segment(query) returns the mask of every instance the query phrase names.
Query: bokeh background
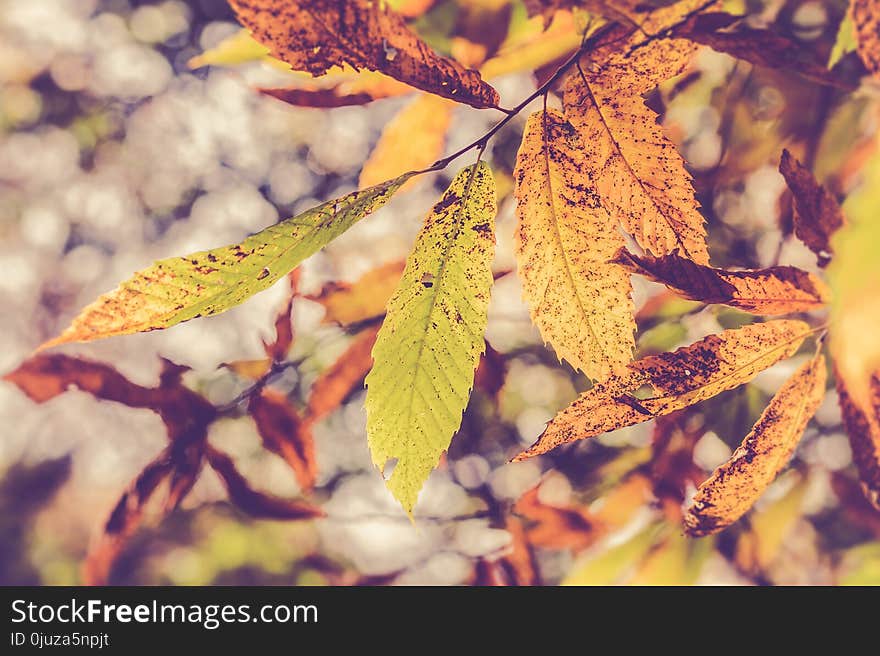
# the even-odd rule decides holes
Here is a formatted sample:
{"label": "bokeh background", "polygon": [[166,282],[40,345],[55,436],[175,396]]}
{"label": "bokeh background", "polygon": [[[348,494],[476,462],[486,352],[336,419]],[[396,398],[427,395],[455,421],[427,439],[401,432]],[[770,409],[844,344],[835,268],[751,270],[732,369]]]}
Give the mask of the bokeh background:
{"label": "bokeh background", "polygon": [[[503,190],[488,341],[499,356],[497,395],[477,391],[449,455],[424,488],[414,526],[396,505],[368,460],[361,392],[317,426],[318,489],[314,494],[329,516],[309,522],[255,521],[230,506],[216,475],[207,468],[181,507],[161,523],[148,523],[134,536],[114,569],[110,582],[142,584],[260,584],[577,582],[830,584],[880,582],[880,516],[866,507],[857,488],[833,390],[809,427],[791,469],[772,486],[751,516],[717,538],[690,542],[679,535],[680,506],[698,481],[730,455],[772,394],[804,358],[781,363],[750,384],[662,424],[629,428],[522,463],[506,464],[587,384],[542,346],[521,299],[512,259],[513,206],[508,183],[523,120],[516,119],[486,153]],[[224,0],[1,0],[0,16],[0,373],[14,369],[42,342],[58,333],[82,306],[155,259],[235,242],[256,230],[356,188],[358,172],[385,125],[407,101],[402,97],[328,110],[292,107],[253,90],[280,83],[280,71],[263,63],[190,70],[189,60],[238,31]],[[816,271],[813,255],[789,236],[791,206],[777,166],[782,147],[789,147],[840,196],[852,185],[850,163],[874,128],[870,88],[844,102],[839,92],[778,70],[759,69],[703,49],[691,74],[650,96],[691,167],[709,226],[713,263],[755,267],[780,261]],[[165,429],[156,415],[71,391],[38,406],[10,383],[0,384],[0,578],[2,584],[70,584],[82,581],[80,565],[123,489],[165,445]],[[161,331],[66,347],[63,351],[111,364],[136,384],[157,385],[162,357],[191,368],[186,383],[219,405],[249,385],[222,364],[261,357],[288,288],[281,283],[223,315]],[[381,264],[405,258],[422,218],[455,170],[422,181],[302,266],[302,291],[315,293],[329,280],[351,281]],[[744,314],[672,300],[656,286],[636,281],[640,353],[659,352],[749,320]],[[342,352],[350,339],[343,329],[322,323],[322,306],[299,298],[292,308],[297,337],[290,356],[301,362],[272,383],[296,404],[312,380]],[[293,474],[281,460],[263,450],[252,419],[245,414],[215,422],[209,435],[261,489],[292,497],[299,493]],[[844,2],[775,2],[739,4],[757,26],[771,24],[828,58]],[[448,138],[447,152],[480,136],[497,116],[459,107]],[[530,73],[492,80],[509,107],[536,88]]]}

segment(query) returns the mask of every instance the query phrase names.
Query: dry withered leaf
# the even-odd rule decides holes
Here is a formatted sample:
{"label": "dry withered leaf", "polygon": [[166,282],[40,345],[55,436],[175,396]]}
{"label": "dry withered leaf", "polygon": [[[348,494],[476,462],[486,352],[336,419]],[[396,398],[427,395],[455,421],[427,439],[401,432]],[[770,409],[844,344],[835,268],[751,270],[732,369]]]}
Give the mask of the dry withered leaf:
{"label": "dry withered leaf", "polygon": [[845,224],[845,218],[837,201],[827,189],[818,183],[812,173],[795,158],[791,154],[788,150],[784,148],[780,162],[779,169],[792,193],[797,212],[793,218],[795,235],[816,254],[819,266],[826,267],[833,255],[831,240],[832,235]]}
{"label": "dry withered leaf", "polygon": [[[454,104],[443,98],[423,93],[404,107],[385,127],[377,143],[362,169],[359,180],[359,188],[367,188],[405,172],[427,168],[442,156]],[[407,185],[414,184],[417,179],[413,179]]]}
{"label": "dry withered leaf", "polygon": [[285,396],[273,390],[265,388],[250,397],[248,408],[266,448],[282,458],[291,467],[300,486],[306,492],[314,487],[317,471],[314,440],[310,427],[300,416]]}
{"label": "dry withered leaf", "polygon": [[288,63],[296,70],[305,70],[316,76],[322,75],[335,66],[347,64],[356,69],[379,71],[419,89],[479,108],[497,107],[498,93],[479,77],[478,73],[434,52],[407,26],[403,18],[384,4],[367,0],[254,0],[229,0],[239,20],[259,42],[268,47],[274,56]]}
{"label": "dry withered leaf", "polygon": [[[794,320],[776,320],[721,332],[674,351],[646,357],[631,364],[628,375],[597,384],[556,415],[534,445],[514,458],[517,462],[544,453],[560,445],[652,419],[686,407],[748,382],[761,371],[794,354],[812,329],[806,323]],[[647,384],[654,389],[649,398],[635,398],[631,394]]]}
{"label": "dry withered leaf", "polygon": [[310,423],[316,422],[338,408],[349,395],[359,388],[363,388],[363,381],[372,366],[371,352],[380,326],[373,326],[365,329],[356,335],[348,347],[331,366],[321,373],[312,385],[309,396],[305,420]]}
{"label": "dry withered leaf", "polygon": [[532,319],[544,340],[552,346],[561,360],[565,360],[594,380],[602,380],[622,370],[632,357],[635,325],[629,277],[621,267],[609,261],[624,244],[623,236],[591,187],[592,171],[588,147],[576,129],[556,110],[550,109],[530,115],[525,129],[514,174],[518,221],[515,236],[517,268]]}
{"label": "dry withered leaf", "polygon": [[697,264],[675,252],[661,257],[640,256],[621,249],[613,261],[629,271],[665,285],[686,298],[710,304],[723,304],[759,315],[778,315],[815,310],[823,307],[828,300],[830,292],[824,282],[815,275],[792,266],[779,266],[755,270],[725,270]]}
{"label": "dry withered leaf", "polygon": [[544,504],[539,499],[539,487],[534,487],[523,494],[515,505],[513,511],[530,521],[530,526],[526,529],[529,542],[538,547],[549,549],[569,549],[575,552],[581,551],[591,545],[606,533],[603,523],[598,520],[587,509],[575,506],[560,506]]}
{"label": "dry withered leaf", "polygon": [[155,512],[155,520],[160,520],[173,512],[192,488],[202,467],[207,425],[203,425],[190,439],[174,441],[155,459],[146,466],[123,493],[106,522],[103,531],[92,544],[83,563],[83,580],[88,585],[101,585],[107,583],[116,560],[123,551],[128,541],[145,521],[150,511],[148,507],[164,489],[164,498]]}
{"label": "dry withered leaf", "polygon": [[[563,99],[565,116],[582,135],[590,180],[590,189],[615,221],[619,221],[646,251],[656,255],[668,254],[676,249],[699,264],[708,264],[705,226],[684,161],[657,121],[657,114],[646,106],[642,96],[662,82],[683,72],[697,46],[683,39],[656,39],[648,41],[641,37],[638,41],[631,40],[623,52],[608,55],[607,60],[593,59],[599,55],[589,53],[564,84]],[[613,53],[620,48],[608,45]]]}
{"label": "dry withered leaf", "polygon": [[835,376],[839,402],[845,427],[849,438],[855,464],[866,496],[876,509],[880,510],[880,379],[876,373],[870,378],[870,397],[867,404],[863,404],[854,398],[839,368],[835,368]]}
{"label": "dry withered leaf", "polygon": [[529,17],[539,16],[543,18],[545,27],[549,25],[557,11],[579,8],[597,16],[600,16],[628,24],[635,24],[641,14],[650,10],[650,3],[639,0],[523,0]]}
{"label": "dry withered leaf", "polygon": [[494,349],[487,341],[475,374],[474,387],[497,402],[498,395],[503,387],[507,371],[507,361],[503,354]]}
{"label": "dry withered leaf", "polygon": [[210,446],[206,450],[207,459],[212,468],[218,473],[227,490],[231,502],[238,508],[253,517],[260,518],[287,520],[310,519],[324,516],[324,512],[319,508],[300,499],[290,499],[264,493],[253,489],[236,467],[232,459],[226,454]]}
{"label": "dry withered leaf", "polygon": [[876,0],[851,0],[851,12],[856,31],[857,43],[857,51],[864,65],[872,75],[876,76],[880,75],[880,2]]}
{"label": "dry withered leaf", "polygon": [[339,70],[335,69],[320,78],[316,79],[303,74],[303,79],[296,78],[290,86],[274,88],[260,88],[260,92],[292,105],[316,108],[330,108],[365,104],[379,99],[399,96],[413,92],[413,87],[376,71],[356,71],[347,66]]}
{"label": "dry withered leaf", "polygon": [[674,30],[674,34],[756,65],[779,70],[790,70],[812,81],[835,86],[848,86],[830,73],[824,62],[818,60],[813,49],[805,48],[801,43],[775,31],[750,27],[740,23],[740,17],[720,12],[696,14]]}
{"label": "dry withered leaf", "polygon": [[319,294],[305,297],[319,303],[325,307],[324,323],[337,323],[343,326],[348,326],[377,318],[385,314],[385,307],[399,282],[405,266],[405,261],[395,261],[380,266],[368,272],[352,283],[340,283],[336,282],[325,285]]}
{"label": "dry withered leaf", "polygon": [[290,285],[290,291],[286,300],[276,317],[274,324],[276,337],[273,342],[269,343],[264,342],[264,348],[267,356],[274,361],[282,361],[286,356],[294,340],[292,312],[293,303],[298,294],[298,289],[300,274],[299,267],[288,274],[288,278]]}
{"label": "dry withered leaf", "polygon": [[732,524],[746,513],[789,461],[807,425],[824,397],[826,378],[825,358],[821,354],[802,366],[776,393],[753,428],[727,462],[715,469],[713,473],[699,488],[685,517],[686,530],[690,535],[700,537],[719,532]]}
{"label": "dry withered leaf", "polygon": [[198,433],[214,419],[215,409],[203,397],[184,386],[179,380],[180,368],[165,360],[165,374],[156,388],[148,388],[133,383],[109,365],[60,354],[39,354],[26,361],[15,370],[2,378],[15,384],[34,401],[40,403],[47,401],[75,387],[100,399],[117,402],[131,407],[151,409],[159,415],[167,427],[169,439],[174,440],[181,439],[192,433]]}

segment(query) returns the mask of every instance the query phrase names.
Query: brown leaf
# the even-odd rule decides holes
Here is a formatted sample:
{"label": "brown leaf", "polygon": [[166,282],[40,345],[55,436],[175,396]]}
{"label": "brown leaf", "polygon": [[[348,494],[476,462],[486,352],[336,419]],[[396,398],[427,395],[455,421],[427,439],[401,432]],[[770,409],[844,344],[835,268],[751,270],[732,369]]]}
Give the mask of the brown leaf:
{"label": "brown leaf", "polygon": [[845,224],[845,218],[837,201],[827,189],[818,183],[812,173],[795,158],[791,154],[788,150],[784,148],[781,159],[779,169],[792,193],[797,212],[793,218],[795,235],[816,254],[819,266],[826,266],[833,255],[831,240],[832,235]]}
{"label": "brown leaf", "polygon": [[251,31],[256,40],[269,48],[274,56],[288,63],[296,70],[305,70],[316,76],[322,75],[335,66],[347,64],[355,68],[379,71],[422,90],[479,108],[497,107],[498,93],[480,78],[480,74],[432,51],[407,27],[402,17],[383,4],[369,0],[239,0],[229,0],[240,22]]}
{"label": "brown leaf", "polygon": [[826,374],[825,359],[821,354],[802,366],[777,392],[753,428],[727,462],[715,469],[712,475],[700,486],[685,518],[685,525],[689,535],[700,537],[719,532],[732,524],[747,512],[786,465],[794,452],[809,421],[820,405],[825,393]]}
{"label": "brown leaf", "polygon": [[265,447],[283,459],[291,467],[300,486],[306,492],[314,487],[317,471],[314,441],[309,424],[303,421],[286,397],[270,389],[263,388],[258,394],[251,395],[249,403],[249,411],[254,420]]}
{"label": "brown leaf", "polygon": [[880,0],[851,0],[851,11],[856,31],[857,43],[857,51],[866,68],[874,76],[880,76]]}
{"label": "brown leaf", "polygon": [[371,352],[379,330],[379,326],[373,326],[365,329],[354,338],[344,353],[316,379],[310,391],[306,416],[309,423],[316,422],[338,408],[348,396],[358,389],[363,388],[363,381],[372,366]]}
{"label": "brown leaf", "polygon": [[539,486],[525,492],[514,506],[514,512],[531,521],[531,525],[527,530],[528,541],[535,546],[548,549],[569,549],[575,552],[581,551],[594,543],[605,534],[605,527],[586,509],[573,506],[561,507],[542,503],[539,499]]}
{"label": "brown leaf", "polygon": [[398,96],[414,92],[413,87],[374,71],[355,71],[349,67],[339,71],[335,70],[318,79],[309,78],[302,80],[297,79],[295,83],[288,87],[259,89],[260,93],[273,97],[290,105],[315,108],[330,108],[361,105],[380,99]]}
{"label": "brown leaf", "polygon": [[500,561],[500,565],[510,581],[511,585],[520,586],[529,586],[538,585],[540,579],[538,572],[534,551],[521,521],[514,517],[507,516],[505,529],[511,534],[510,550]]}
{"label": "brown leaf", "polygon": [[474,381],[474,388],[496,401],[505,381],[507,370],[507,361],[503,354],[494,349],[487,341],[485,345],[485,350],[476,369]]}
{"label": "brown leaf", "polygon": [[202,465],[204,441],[181,442],[173,442],[153,461],[145,467],[120,498],[110,515],[100,536],[91,546],[82,567],[83,579],[86,585],[106,585],[114,564],[128,542],[147,517],[148,505],[164,485],[167,492],[158,512],[158,520],[167,516],[175,510],[194,484]]}
{"label": "brown leaf", "polygon": [[385,306],[398,285],[405,265],[404,260],[384,264],[368,272],[353,283],[332,283],[325,285],[319,294],[305,297],[319,303],[325,307],[324,323],[337,323],[343,326],[348,326],[379,317],[385,314]]}
{"label": "brown leaf", "polygon": [[219,475],[227,490],[231,503],[252,517],[261,518],[287,520],[310,519],[324,516],[324,512],[318,507],[299,499],[288,499],[254,490],[236,467],[232,459],[226,454],[209,446],[206,453],[209,464]]}
{"label": "brown leaf", "polygon": [[613,261],[629,271],[665,285],[686,298],[710,304],[723,304],[759,315],[779,315],[820,309],[828,300],[829,292],[824,282],[815,275],[791,266],[779,266],[755,270],[725,270],[697,264],[675,252],[661,257],[638,256],[621,249]]}
{"label": "brown leaf", "polygon": [[[214,407],[201,396],[185,387],[176,376],[164,376],[159,387],[147,388],[133,383],[107,364],[89,361],[61,354],[40,354],[26,361],[16,370],[2,377],[15,384],[35,402],[43,403],[65,392],[72,386],[101,399],[117,402],[131,407],[152,409],[161,417],[168,430],[169,437],[172,441],[200,431],[213,420],[215,413]],[[166,373],[170,365],[166,363]]]}
{"label": "brown leaf", "polygon": [[[646,421],[686,407],[748,382],[762,370],[795,353],[806,336],[813,332],[806,323],[794,320],[774,320],[712,335],[675,351],[646,357],[631,364],[627,376],[594,385],[554,418],[534,445],[514,458],[518,461],[544,453],[560,445]],[[654,389],[650,397],[642,399],[630,395],[643,386],[650,386]]]}
{"label": "brown leaf", "polygon": [[267,356],[276,362],[284,360],[293,342],[294,337],[293,328],[293,320],[291,314],[293,303],[298,294],[298,289],[300,274],[300,268],[292,270],[288,276],[290,291],[286,301],[276,317],[274,324],[276,336],[274,341],[270,343],[264,342],[265,351]]}
{"label": "brown leaf", "polygon": [[[790,70],[812,81],[847,88],[847,84],[830,73],[824,63],[817,58],[814,49],[804,47],[797,41],[771,30],[748,27],[740,22],[740,17],[720,12],[714,13],[697,14],[675,29],[674,34],[756,65],[779,70]],[[733,23],[739,23],[732,28]]]}
{"label": "brown leaf", "polygon": [[880,378],[876,373],[871,377],[869,406],[867,407],[855,399],[839,368],[835,368],[836,384],[839,402],[845,427],[848,434],[855,464],[859,474],[865,495],[874,507],[880,510]]}

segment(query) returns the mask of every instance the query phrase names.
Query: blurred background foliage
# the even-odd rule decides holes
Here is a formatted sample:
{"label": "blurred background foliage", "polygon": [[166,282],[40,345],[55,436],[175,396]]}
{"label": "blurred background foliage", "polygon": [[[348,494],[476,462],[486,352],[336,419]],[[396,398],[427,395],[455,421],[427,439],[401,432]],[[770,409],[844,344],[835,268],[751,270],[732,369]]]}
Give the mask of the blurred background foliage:
{"label": "blurred background foliage", "polygon": [[[880,518],[859,491],[832,390],[809,427],[792,465],[746,518],[715,538],[687,540],[680,529],[682,505],[711,470],[730,456],[779,384],[804,360],[784,361],[746,386],[674,415],[575,444],[526,462],[508,465],[507,459],[534,441],[546,422],[588,385],[542,345],[528,318],[513,269],[511,175],[525,113],[495,139],[486,155],[499,181],[498,255],[487,339],[491,347],[460,430],[447,456],[424,490],[412,526],[371,467],[364,434],[363,392],[357,389],[314,427],[318,482],[310,497],[328,513],[320,520],[288,522],[256,519],[230,505],[217,475],[206,469],[179,508],[162,521],[146,521],[124,548],[109,577],[117,584],[751,584],[880,584]],[[224,0],[6,0],[0,3],[0,326],[0,371],[10,371],[86,303],[153,259],[236,241],[261,227],[351,190],[382,129],[408,100],[403,96],[333,110],[292,107],[253,89],[287,85],[290,74],[250,53],[192,69],[191,60],[239,32]],[[783,262],[816,271],[815,257],[791,235],[791,198],[776,167],[786,146],[839,197],[846,196],[871,148],[878,95],[869,88],[852,95],[777,69],[761,68],[703,48],[689,73],[649,95],[692,169],[716,266],[758,267]],[[157,415],[72,391],[38,406],[6,382],[0,384],[0,584],[68,584],[82,581],[81,564],[123,489],[164,446],[165,432]],[[377,317],[390,291],[379,274],[370,285],[345,287],[378,267],[397,273],[423,217],[452,174],[443,172],[417,184],[305,264],[292,311],[295,338],[286,366],[269,384],[295,407],[306,405],[311,384]],[[226,404],[253,383],[248,364],[258,367],[289,289],[282,283],[226,314],[163,331],[66,348],[66,352],[111,364],[137,385],[156,386],[163,357],[190,368],[183,381],[215,404]],[[538,28],[519,1],[440,0],[411,23],[434,48],[470,63],[483,61],[487,46]],[[745,314],[677,299],[656,285],[634,279],[640,354],[661,352],[751,320]],[[725,7],[784,34],[828,61],[846,6],[842,0],[750,0]],[[298,479],[282,459],[262,448],[252,417],[239,411],[214,422],[208,435],[260,489],[288,497],[299,495]],[[447,153],[481,135],[494,120],[490,113],[456,107],[446,142]],[[492,80],[508,107],[536,88],[530,65]],[[846,53],[836,65],[843,75],[859,76],[858,58]],[[336,310],[321,291],[350,291]],[[459,20],[463,11],[496,18],[488,23]],[[337,313],[357,307],[351,321]],[[474,37],[480,23],[494,28]]]}

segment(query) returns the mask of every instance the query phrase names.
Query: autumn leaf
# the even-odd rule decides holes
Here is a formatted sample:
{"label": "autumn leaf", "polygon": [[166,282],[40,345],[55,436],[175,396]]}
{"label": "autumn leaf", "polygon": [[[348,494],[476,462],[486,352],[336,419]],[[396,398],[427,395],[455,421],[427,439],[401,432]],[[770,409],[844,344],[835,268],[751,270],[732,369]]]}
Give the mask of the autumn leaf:
{"label": "autumn leaf", "polygon": [[176,476],[176,483],[171,483],[176,469],[175,460],[171,454],[173,447],[169,446],[153,461],[146,466],[122,494],[105,524],[103,531],[91,546],[82,567],[83,578],[86,585],[105,585],[109,579],[113,566],[129,540],[145,520],[148,512],[148,504],[155,499],[163,488],[167,491],[158,515],[166,516],[174,510],[193,484],[201,464],[201,449],[194,451],[195,458]]}
{"label": "autumn leaf", "polygon": [[290,291],[274,322],[275,338],[272,342],[263,342],[265,352],[270,361],[277,362],[284,360],[294,340],[294,330],[292,313],[293,303],[298,295],[300,269],[294,269],[288,276]]}
{"label": "autumn leaf", "polygon": [[310,519],[324,516],[324,512],[319,508],[300,499],[289,499],[261,492],[252,488],[227,454],[209,446],[206,453],[209,464],[216,471],[227,490],[231,503],[252,517],[270,519],[289,520]]}
{"label": "autumn leaf", "polygon": [[820,266],[827,266],[833,255],[831,244],[831,236],[845,224],[845,219],[837,201],[826,188],[818,183],[812,173],[785,149],[780,160],[779,169],[792,193],[797,212],[794,217],[794,230],[797,237],[815,253]]}
{"label": "autumn leaf", "polygon": [[518,221],[515,242],[518,271],[533,322],[537,325],[543,339],[553,347],[558,356],[593,379],[603,379],[619,371],[631,360],[635,330],[629,280],[624,269],[609,261],[625,241],[590,187],[590,163],[581,137],[557,110],[547,110],[532,115],[526,125],[514,172]]}
{"label": "autumn leaf", "polygon": [[268,227],[237,244],[159,261],[121,284],[117,289],[100,297],[80,313],[60,336],[45,343],[40,348],[48,348],[56,345],[164,328],[195,318],[217,314],[243,302],[256,293],[269,287],[301,262],[341,234],[362,218],[383,206],[411,175],[406,174],[388,182],[326,202],[299,215]]}
{"label": "autumn leaf", "polygon": [[804,47],[800,41],[791,39],[775,31],[750,27],[742,22],[741,17],[720,13],[704,13],[695,15],[674,30],[674,34],[756,65],[778,70],[789,70],[811,81],[847,88],[846,82],[830,74],[824,62],[819,60],[811,48]]}
{"label": "autumn leaf", "polygon": [[321,419],[340,406],[346,398],[361,386],[372,365],[371,352],[375,343],[379,328],[375,326],[366,328],[354,338],[348,347],[333,364],[320,374],[313,384],[309,396],[306,416],[308,422],[313,423]]}
{"label": "autumn leaf", "polygon": [[690,535],[701,537],[718,532],[731,525],[746,513],[789,461],[809,421],[820,405],[825,393],[826,373],[825,358],[821,354],[802,366],[777,392],[753,428],[727,462],[717,468],[707,480],[701,484],[685,517],[686,530]]}
{"label": "autumn leaf", "polygon": [[740,535],[735,547],[734,560],[738,568],[751,575],[760,575],[778,558],[784,555],[783,546],[786,539],[802,515],[802,506],[808,490],[808,479],[800,477],[792,487],[780,498],[751,513],[749,530]]}
{"label": "autumn leaf", "polygon": [[421,488],[460,424],[473,381],[474,372],[484,345],[483,334],[486,325],[489,293],[492,283],[491,263],[494,253],[494,222],[497,209],[495,188],[490,169],[484,162],[462,170],[428,215],[409,258],[397,291],[389,302],[387,315],[373,350],[374,365],[366,380],[367,434],[374,464],[383,470],[390,459],[397,462],[386,484],[407,512],[411,513]]}
{"label": "autumn leaf", "polygon": [[317,466],[314,441],[310,428],[291,405],[290,401],[283,395],[270,389],[264,389],[250,397],[248,409],[253,418],[265,448],[281,457],[292,469],[302,490],[309,491],[314,487],[317,474]]}
{"label": "autumn leaf", "polygon": [[196,69],[207,66],[232,67],[247,63],[262,61],[282,70],[289,71],[291,66],[270,56],[269,49],[256,41],[246,30],[242,29],[223,40],[213,47],[190,59],[186,65],[191,69]]}
{"label": "autumn leaf", "polygon": [[876,373],[872,376],[870,388],[871,393],[868,405],[862,405],[853,398],[848,388],[848,383],[841,371],[836,371],[836,387],[844,425],[848,434],[853,457],[865,495],[875,508],[880,509],[880,377]]}
{"label": "autumn leaf", "polygon": [[649,551],[631,578],[626,581],[627,586],[685,586],[694,585],[700,575],[708,557],[712,554],[712,546],[710,541],[698,541],[689,540],[678,531],[670,531],[669,535]]}
{"label": "autumn leaf", "polygon": [[344,283],[334,282],[324,286],[320,293],[305,297],[320,304],[325,307],[324,323],[335,323],[346,327],[380,317],[385,314],[385,306],[399,283],[405,265],[405,261],[393,261],[380,266],[368,272],[352,283]]}
{"label": "autumn leaf", "polygon": [[848,10],[841,20],[833,48],[828,61],[827,66],[830,70],[846,55],[856,50],[857,46],[855,27],[852,15],[852,11]]}
{"label": "autumn leaf", "polygon": [[277,0],[229,0],[240,22],[249,29],[257,41],[269,48],[273,55],[289,64],[296,70],[305,70],[315,76],[322,75],[335,66],[347,64],[357,69],[379,71],[419,89],[479,108],[497,107],[498,93],[479,77],[478,73],[434,52],[409,29],[402,17],[389,8],[368,0],[333,1],[329,0],[291,0],[281,3]]}
{"label": "autumn leaf", "polygon": [[[794,354],[806,336],[813,332],[806,323],[794,320],[776,320],[725,331],[705,338],[675,351],[646,357],[633,363],[627,376],[597,384],[556,415],[534,445],[514,458],[518,461],[544,453],[560,445],[639,423],[673,412],[749,382],[757,373]],[[647,385],[654,389],[649,398],[636,398],[630,394]]]}
{"label": "autumn leaf", "polygon": [[504,41],[497,54],[482,64],[479,71],[486,80],[517,72],[539,70],[573,52],[581,45],[583,37],[576,28],[575,22],[569,13],[558,14],[548,29],[530,31],[524,35]]}
{"label": "autumn leaf", "polygon": [[514,512],[529,520],[530,524],[527,530],[528,540],[537,547],[548,549],[567,549],[576,552],[583,550],[595,542],[607,532],[605,526],[585,508],[573,506],[559,506],[541,503],[539,497],[539,487],[535,487],[523,494],[514,507]]}
{"label": "autumn leaf", "polygon": [[402,109],[385,127],[374,149],[362,169],[359,181],[359,188],[371,187],[408,171],[422,170],[441,158],[446,140],[446,135],[452,116],[453,103],[433,95],[419,95]]}
{"label": "autumn leaf", "polygon": [[545,26],[549,25],[555,13],[561,10],[581,9],[595,15],[630,24],[635,24],[640,14],[650,10],[650,3],[639,0],[523,0],[529,17],[542,16]]}
{"label": "autumn leaf", "polygon": [[827,270],[829,283],[833,293],[830,314],[830,352],[836,368],[846,382],[848,394],[860,408],[869,408],[872,403],[872,377],[880,368],[880,339],[876,338],[877,327],[880,323],[880,261],[876,253],[876,244],[880,242],[880,223],[876,220],[878,196],[880,192],[880,152],[869,160],[863,171],[861,184],[847,196],[842,209],[848,222],[832,236],[831,243],[835,256]]}
{"label": "autumn leaf", "polygon": [[725,270],[697,264],[680,256],[677,252],[657,258],[647,255],[639,256],[622,249],[612,261],[629,271],[665,285],[686,298],[712,304],[723,304],[759,315],[777,315],[811,311],[822,308],[829,298],[827,287],[821,279],[814,275],[792,266],[779,266],[755,270]]}
{"label": "autumn leaf", "polygon": [[677,249],[685,256],[699,264],[708,264],[709,258],[705,238],[704,219],[698,211],[690,176],[679,153],[657,123],[657,114],[645,105],[642,96],[660,83],[681,73],[696,50],[696,45],[682,39],[656,39],[633,43],[628,50],[610,56],[607,61],[594,63],[588,58],[568,78],[564,86],[563,101],[566,119],[580,132],[585,151],[586,173],[591,181],[589,188],[615,221],[619,221],[645,250],[655,255],[666,255]]}
{"label": "autumn leaf", "polygon": [[851,0],[851,13],[856,32],[857,51],[867,70],[876,77],[880,74],[880,2],[876,0]]}
{"label": "autumn leaf", "polygon": [[202,396],[184,386],[180,380],[181,368],[165,360],[159,387],[150,388],[133,383],[110,365],[61,354],[40,354],[27,360],[16,369],[2,378],[16,385],[30,398],[37,403],[44,403],[74,388],[90,394],[96,398],[118,403],[134,408],[144,408],[152,410],[163,420],[171,440],[198,438],[206,427],[215,418],[216,410]]}

